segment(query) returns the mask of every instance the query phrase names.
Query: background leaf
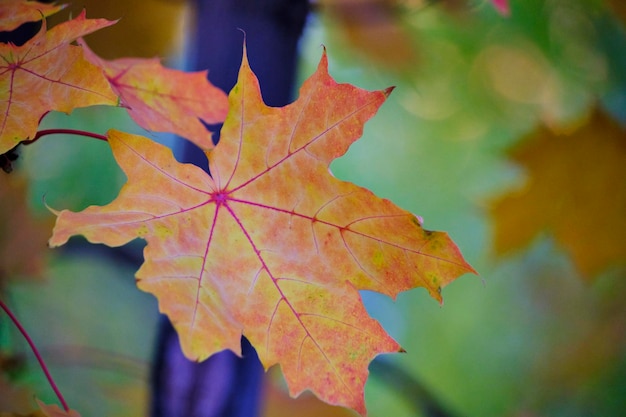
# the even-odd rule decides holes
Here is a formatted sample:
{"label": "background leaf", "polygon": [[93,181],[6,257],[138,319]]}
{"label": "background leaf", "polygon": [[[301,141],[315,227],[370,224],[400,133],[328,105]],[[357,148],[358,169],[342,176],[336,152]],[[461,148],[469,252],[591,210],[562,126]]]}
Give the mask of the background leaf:
{"label": "background leaf", "polygon": [[205,150],[213,147],[211,134],[203,123],[210,124],[223,123],[228,109],[227,97],[225,93],[214,86],[207,79],[207,71],[191,73],[162,67],[158,59],[124,58],[106,62],[88,48],[82,39],[77,42],[83,47],[87,60],[102,68],[106,77],[114,91],[120,96],[123,106],[127,107],[130,115],[137,124],[146,129],[156,132],[168,132],[177,134],[190,140]]}
{"label": "background leaf", "polygon": [[51,24],[57,24],[81,13],[83,9],[87,10],[91,16],[96,16],[112,20],[119,20],[117,24],[104,31],[96,32],[87,36],[86,40],[92,49],[100,56],[106,59],[115,59],[123,57],[170,58],[178,56],[183,47],[188,23],[186,16],[192,12],[189,2],[182,0],[109,0],[105,2],[98,0],[84,0],[80,2],[70,2],[66,8],[52,17]]}
{"label": "background leaf", "polygon": [[111,90],[103,76],[101,70],[84,59],[81,48],[69,44],[74,40],[90,32],[109,26],[114,23],[101,19],[86,19],[84,12],[72,20],[62,23],[47,31],[44,25],[39,33],[24,45],[0,44],[0,55],[3,59],[0,68],[0,155],[14,147],[21,141],[34,137],[41,117],[49,111],[56,110],[68,113],[75,108],[100,104],[117,105],[117,97]]}
{"label": "background leaf", "polygon": [[572,259],[583,275],[590,279],[609,267],[615,267],[626,261],[626,187],[618,186],[626,177],[626,130],[602,111],[597,110],[580,122],[583,126],[572,128],[572,132],[558,134],[543,127],[517,147],[512,153],[513,160],[524,167],[527,178],[523,186],[494,202],[491,209],[495,228],[494,245],[499,254],[527,246],[537,235],[547,232],[572,255]]}
{"label": "background leaf", "polygon": [[51,217],[45,218],[37,218],[32,215],[29,208],[27,196],[27,182],[23,175],[13,174],[4,178],[0,182],[0,198],[2,202],[0,209],[0,295],[5,290],[8,280],[35,279],[41,279],[44,271],[46,259],[49,254],[46,242],[50,228],[53,224]]}
{"label": "background leaf", "polygon": [[46,17],[54,14],[63,9],[64,5],[56,5],[27,0],[2,0],[0,7],[0,31],[11,31],[17,28],[25,22],[33,22],[42,20],[42,17]]}

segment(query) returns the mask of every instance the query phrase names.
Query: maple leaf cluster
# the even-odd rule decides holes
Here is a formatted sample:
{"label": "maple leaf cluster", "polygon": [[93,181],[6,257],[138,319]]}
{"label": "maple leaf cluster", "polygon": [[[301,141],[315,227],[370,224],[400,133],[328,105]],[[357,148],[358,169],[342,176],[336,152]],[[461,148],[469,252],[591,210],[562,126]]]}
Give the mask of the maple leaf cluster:
{"label": "maple leaf cluster", "polygon": [[[70,112],[76,108],[97,105],[124,106],[138,125],[148,130],[174,133],[200,143],[206,140],[206,132],[200,120],[210,124],[223,121],[227,110],[226,95],[207,80],[207,72],[190,73],[164,68],[157,59],[121,59],[110,61],[103,60],[87,48],[81,37],[116,23],[103,19],[87,19],[84,10],[79,16],[47,30],[44,20],[38,33],[24,45],[0,44],[0,154],[4,154],[21,142],[35,138],[39,122],[50,111]],[[0,19],[0,31],[10,31],[25,22],[38,20],[61,9],[61,7],[17,0],[0,2],[0,16],[12,16]],[[72,43],[78,40],[78,46]]]}
{"label": "maple leaf cluster", "polygon": [[[90,51],[80,37],[115,23],[101,19],[87,19],[84,13],[47,31],[45,24],[37,35],[22,46],[0,45],[0,114],[0,154],[24,140],[36,138],[39,119],[51,110],[68,112],[77,107],[100,104],[125,106],[135,121],[145,129],[177,133],[196,143],[207,155],[211,174],[196,166],[177,162],[169,149],[144,137],[111,130],[106,134],[113,154],[128,179],[116,200],[105,206],[92,206],[80,212],[58,211],[50,247],[62,246],[72,235],[84,235],[90,242],[119,247],[139,237],[145,239],[144,262],[136,274],[138,287],[157,296],[160,310],[167,314],[178,332],[183,352],[191,359],[202,360],[226,348],[240,355],[240,338],[244,334],[255,347],[265,368],[280,364],[292,397],[308,389],[328,403],[347,406],[365,415],[364,389],[370,361],[378,354],[403,350],[366,311],[358,290],[372,290],[394,297],[401,291],[423,286],[439,302],[442,288],[462,274],[473,271],[446,233],[426,231],[416,216],[358,186],[333,177],[328,164],[345,153],[388,96],[392,89],[369,92],[347,84],[338,84],[329,76],[325,52],[315,73],[302,86],[298,100],[280,109],[264,105],[257,79],[248,65],[245,48],[238,81],[228,97],[207,81],[206,72],[187,74],[161,67],[157,60],[135,59],[103,60]],[[202,123],[225,122],[216,146]]]}

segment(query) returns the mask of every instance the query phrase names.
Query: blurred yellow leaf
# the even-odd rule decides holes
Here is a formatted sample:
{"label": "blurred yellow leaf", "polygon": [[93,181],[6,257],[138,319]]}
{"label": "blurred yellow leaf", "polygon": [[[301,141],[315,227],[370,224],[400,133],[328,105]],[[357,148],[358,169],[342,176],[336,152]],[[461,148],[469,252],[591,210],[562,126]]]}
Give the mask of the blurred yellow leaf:
{"label": "blurred yellow leaf", "polygon": [[414,67],[417,63],[417,50],[408,31],[404,26],[399,8],[399,1],[395,0],[321,0],[320,3],[325,13],[334,20],[341,35],[352,48],[362,53],[373,62],[386,68],[394,70],[405,70]]}
{"label": "blurred yellow leaf", "polygon": [[85,37],[89,45],[99,56],[108,59],[131,56],[136,57],[165,57],[173,51],[180,50],[183,40],[184,19],[186,2],[182,0],[86,0],[78,2],[71,2],[67,8],[50,19],[51,23],[57,23],[67,20],[69,16],[76,16],[84,9],[88,10],[88,15],[111,20],[120,20],[114,27]]}
{"label": "blurred yellow leaf", "polygon": [[262,413],[262,417],[290,417],[294,416],[303,417],[355,417],[359,415],[351,409],[330,405],[320,400],[310,392],[306,392],[295,398],[291,398],[287,391],[278,386],[277,381],[280,372],[274,367],[266,379],[265,377],[264,394],[264,408]]}
{"label": "blurred yellow leaf", "polygon": [[[31,401],[33,393],[23,386],[17,386],[2,375],[6,370],[0,367],[0,417],[6,417],[20,415],[15,413],[23,414],[32,409]],[[4,366],[1,363],[0,366]]]}
{"label": "blurred yellow leaf", "polygon": [[0,176],[0,199],[2,203],[0,207],[0,291],[7,280],[25,276],[30,278],[39,276],[43,269],[45,257],[49,250],[46,243],[53,225],[52,218],[47,220],[35,219],[29,211],[26,201],[26,181],[17,174],[13,174]]}
{"label": "blurred yellow leaf", "polygon": [[117,410],[116,417],[132,417],[148,415],[150,400],[150,394],[146,376],[144,379],[136,379],[120,384],[119,382],[102,384],[103,390],[109,398],[117,403]]}
{"label": "blurred yellow leaf", "polygon": [[609,0],[608,2],[609,8],[622,23],[626,23],[626,3],[622,0]]}
{"label": "blurred yellow leaf", "polygon": [[512,159],[524,167],[529,177],[523,187],[504,196],[492,205],[491,212],[495,227],[495,250],[500,254],[525,246],[541,232],[548,231],[571,256],[574,263],[583,275],[589,279],[607,267],[626,261],[626,131],[602,111],[595,111],[584,125],[567,134],[557,134],[545,128],[541,128],[523,142],[512,154]]}

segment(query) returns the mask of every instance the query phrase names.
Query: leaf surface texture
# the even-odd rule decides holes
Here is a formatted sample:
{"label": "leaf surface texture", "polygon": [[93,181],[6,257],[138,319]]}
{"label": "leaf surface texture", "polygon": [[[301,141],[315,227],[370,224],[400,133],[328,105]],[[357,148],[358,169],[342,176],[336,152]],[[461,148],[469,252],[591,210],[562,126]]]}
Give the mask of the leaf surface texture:
{"label": "leaf surface texture", "polygon": [[139,237],[146,239],[145,262],[137,273],[138,287],[157,296],[161,311],[168,314],[179,334],[184,353],[191,358],[199,361],[226,348],[240,354],[240,338],[243,333],[254,345],[265,368],[280,363],[292,396],[309,389],[329,404],[348,406],[365,415],[363,392],[369,362],[378,354],[403,350],[366,311],[357,290],[373,290],[393,297],[409,288],[424,287],[439,301],[441,288],[465,272],[473,272],[446,233],[425,231],[416,216],[356,185],[336,179],[327,168],[332,160],[344,154],[350,145],[361,136],[364,123],[374,115],[391,90],[369,92],[347,84],[338,84],[328,75],[325,53],[316,72],[303,84],[298,101],[279,109],[264,105],[257,80],[244,57],[238,82],[229,95],[229,110],[217,147],[206,150],[211,176],[196,166],[178,163],[168,149],[145,138],[110,130],[109,140],[113,153],[129,179],[117,199],[105,207],[92,206],[79,213],[60,211],[50,245],[63,245],[71,235],[82,234],[91,242],[117,246]]}

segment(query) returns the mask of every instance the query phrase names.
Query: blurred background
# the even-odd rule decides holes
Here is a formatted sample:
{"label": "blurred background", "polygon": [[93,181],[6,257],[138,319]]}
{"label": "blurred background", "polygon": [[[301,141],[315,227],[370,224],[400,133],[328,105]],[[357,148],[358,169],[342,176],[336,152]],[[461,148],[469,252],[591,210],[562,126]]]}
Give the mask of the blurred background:
{"label": "blurred background", "polygon": [[[622,416],[626,407],[626,189],[626,5],[620,0],[440,0],[319,0],[312,4],[298,49],[298,85],[315,70],[325,45],[334,79],[368,89],[397,87],[348,153],[330,167],[336,176],[365,187],[422,217],[426,229],[447,231],[480,276],[464,276],[444,289],[443,307],[420,289],[401,294],[396,301],[366,291],[362,295],[368,309],[408,353],[382,356],[371,365],[365,400],[371,417]],[[78,209],[111,201],[125,181],[105,144],[76,137],[51,136],[23,149],[14,172],[0,180],[0,292],[39,346],[70,405],[84,416],[147,416],[149,372],[159,315],[154,298],[134,288],[134,267],[100,252],[51,250],[45,248],[54,217],[44,207]],[[74,2],[64,13],[77,13],[84,5],[88,17],[122,18],[118,24],[86,40],[102,57],[161,56],[168,66],[188,68],[188,32],[196,9],[185,1]],[[33,395],[53,403],[55,399],[25,343],[3,315],[0,324],[0,411],[29,413]],[[264,379],[263,416],[357,416],[352,411],[322,404],[306,393],[294,401],[285,394],[280,375],[273,368]],[[41,127],[69,127],[102,132],[111,127],[146,135],[119,108],[76,109],[71,116],[50,114]],[[175,139],[159,136],[159,140],[178,146]]]}

